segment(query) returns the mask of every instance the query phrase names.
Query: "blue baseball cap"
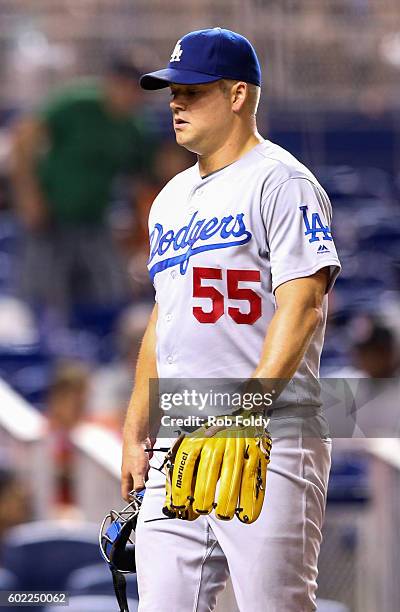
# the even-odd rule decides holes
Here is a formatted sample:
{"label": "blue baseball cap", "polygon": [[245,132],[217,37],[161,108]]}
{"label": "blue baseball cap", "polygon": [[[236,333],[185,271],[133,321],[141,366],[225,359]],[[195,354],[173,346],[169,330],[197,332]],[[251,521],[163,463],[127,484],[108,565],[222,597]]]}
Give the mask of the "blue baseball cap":
{"label": "blue baseball cap", "polygon": [[172,52],[169,63],[167,68],[143,75],[140,79],[140,84],[143,89],[154,90],[167,87],[170,83],[185,84],[201,84],[216,81],[224,78],[243,81],[259,86],[261,85],[261,71],[258,58],[252,45],[246,38],[235,32],[217,27],[212,29],[208,29],[190,32],[177,42]]}

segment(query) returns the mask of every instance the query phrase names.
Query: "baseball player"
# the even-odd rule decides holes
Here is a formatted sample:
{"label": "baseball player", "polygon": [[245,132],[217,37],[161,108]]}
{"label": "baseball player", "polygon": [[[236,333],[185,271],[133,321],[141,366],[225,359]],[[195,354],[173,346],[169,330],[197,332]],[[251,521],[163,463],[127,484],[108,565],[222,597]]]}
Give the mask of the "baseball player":
{"label": "baseball player", "polygon": [[[156,292],[156,303],[144,337],[137,366],[136,381],[125,423],[121,490],[126,500],[130,490],[146,488],[136,536],[136,558],[141,612],[203,612],[213,610],[229,574],[240,612],[307,612],[315,610],[317,565],[330,464],[331,440],[325,435],[305,435],[302,423],[305,416],[311,429],[318,432],[323,421],[318,378],[327,311],[327,297],[340,268],[330,228],[331,208],[327,195],[311,172],[287,151],[265,139],[257,132],[256,115],[262,77],[256,53],[247,38],[223,28],[190,32],[176,43],[167,68],[141,77],[143,89],[170,88],[170,104],[177,143],[198,155],[196,164],[173,178],[155,199],[149,216],[150,252],[148,267]],[[166,445],[165,439],[154,440],[150,431],[149,379],[162,379],[255,379],[272,394],[272,381],[287,381],[270,413],[273,443],[268,471],[265,501],[258,519],[247,525],[236,518],[221,521],[211,512],[192,521],[166,518],[162,513],[165,497],[165,473],[162,454],[157,449]],[[291,423],[290,435],[274,435],[281,420]]]}

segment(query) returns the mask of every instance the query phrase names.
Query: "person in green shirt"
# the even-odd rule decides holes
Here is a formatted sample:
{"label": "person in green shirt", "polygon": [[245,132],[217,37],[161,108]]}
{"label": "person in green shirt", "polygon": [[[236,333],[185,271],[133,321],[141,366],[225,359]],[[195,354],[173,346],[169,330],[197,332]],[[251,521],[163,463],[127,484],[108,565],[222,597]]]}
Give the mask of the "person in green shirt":
{"label": "person in green shirt", "polygon": [[150,164],[150,139],[135,110],[139,108],[142,98],[138,85],[138,70],[127,61],[119,60],[113,62],[105,77],[100,81],[83,81],[69,85],[49,98],[34,116],[25,118],[16,126],[14,142],[14,170],[13,174],[18,212],[26,233],[22,259],[21,279],[22,293],[30,302],[56,307],[66,312],[73,304],[86,304],[109,305],[124,301],[129,294],[129,279],[107,224],[107,214],[115,179],[120,176],[134,177],[146,171]]}

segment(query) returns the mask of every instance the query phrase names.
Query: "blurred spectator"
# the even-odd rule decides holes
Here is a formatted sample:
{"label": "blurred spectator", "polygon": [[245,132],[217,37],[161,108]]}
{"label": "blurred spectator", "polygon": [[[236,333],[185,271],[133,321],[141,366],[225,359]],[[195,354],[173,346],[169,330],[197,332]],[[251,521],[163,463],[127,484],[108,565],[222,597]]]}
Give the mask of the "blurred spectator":
{"label": "blurred spectator", "polygon": [[394,332],[384,324],[376,320],[365,318],[360,318],[357,323],[353,323],[353,332],[355,336],[353,343],[353,360],[356,367],[360,372],[361,377],[366,375],[372,378],[391,378],[399,375],[400,365],[400,349],[398,340]]}
{"label": "blurred spectator", "polygon": [[125,235],[121,242],[124,251],[129,259],[129,272],[134,284],[135,294],[144,295],[146,287],[151,288],[151,283],[148,276],[146,264],[149,253],[148,230],[148,218],[151,205],[158,194],[168,181],[180,172],[193,165],[196,161],[195,157],[185,149],[178,146],[174,140],[166,140],[159,145],[154,155],[154,162],[150,173],[143,175],[137,183],[136,192],[136,215],[132,218],[131,227],[127,228]]}
{"label": "blurred spectator", "polygon": [[133,385],[134,379],[135,366],[141,342],[151,311],[151,305],[141,305],[126,309],[121,315],[117,325],[116,341],[119,358],[107,366],[101,367],[92,375],[88,403],[88,408],[92,420],[96,420],[97,422],[120,432]]}
{"label": "blurred spectator", "polygon": [[345,376],[364,379],[361,384],[360,380],[354,387],[354,405],[352,409],[358,429],[357,436],[374,437],[395,437],[400,435],[400,413],[398,401],[400,389],[400,347],[398,339],[394,331],[383,320],[368,316],[360,316],[353,320],[350,326],[350,334],[352,338],[352,359],[356,369],[351,372],[342,374]]}
{"label": "blurred spectator", "polygon": [[11,527],[27,522],[32,520],[32,513],[30,497],[27,489],[19,478],[11,469],[0,467],[0,545],[3,538]]}
{"label": "blurred spectator", "polygon": [[137,193],[138,221],[135,226],[134,244],[145,245],[146,249],[148,244],[148,217],[150,208],[152,203],[165,184],[180,172],[195,164],[196,160],[194,156],[184,148],[177,145],[175,141],[169,140],[165,140],[158,148],[155,154],[151,174],[138,182]]}
{"label": "blurred spectator", "polygon": [[129,295],[129,284],[126,268],[113,242],[107,222],[107,213],[117,176],[133,177],[149,166],[150,140],[138,115],[131,114],[138,111],[142,98],[137,83],[139,74],[135,67],[126,61],[120,59],[113,62],[102,82],[84,81],[70,85],[46,101],[37,115],[22,120],[15,128],[13,176],[18,213],[27,233],[24,246],[21,282],[23,295],[34,304],[55,306],[67,312],[72,304],[88,304],[105,305],[122,303]]}
{"label": "blurred spectator", "polygon": [[71,440],[71,433],[75,427],[84,421],[86,413],[87,395],[89,380],[89,371],[82,363],[68,362],[58,365],[48,394],[47,415],[49,422],[49,431],[48,440],[51,456],[51,460],[55,475],[55,501],[57,505],[73,505],[75,500],[74,489],[74,447]]}

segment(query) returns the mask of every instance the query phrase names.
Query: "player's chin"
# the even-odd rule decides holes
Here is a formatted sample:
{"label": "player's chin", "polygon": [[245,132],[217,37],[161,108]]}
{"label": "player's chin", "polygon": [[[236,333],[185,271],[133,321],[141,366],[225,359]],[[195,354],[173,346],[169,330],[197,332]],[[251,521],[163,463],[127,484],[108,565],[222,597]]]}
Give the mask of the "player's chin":
{"label": "player's chin", "polygon": [[191,141],[192,142],[193,138],[191,138],[189,134],[185,133],[184,132],[184,131],[179,130],[175,130],[176,141],[178,145],[185,146],[185,147],[190,146]]}

